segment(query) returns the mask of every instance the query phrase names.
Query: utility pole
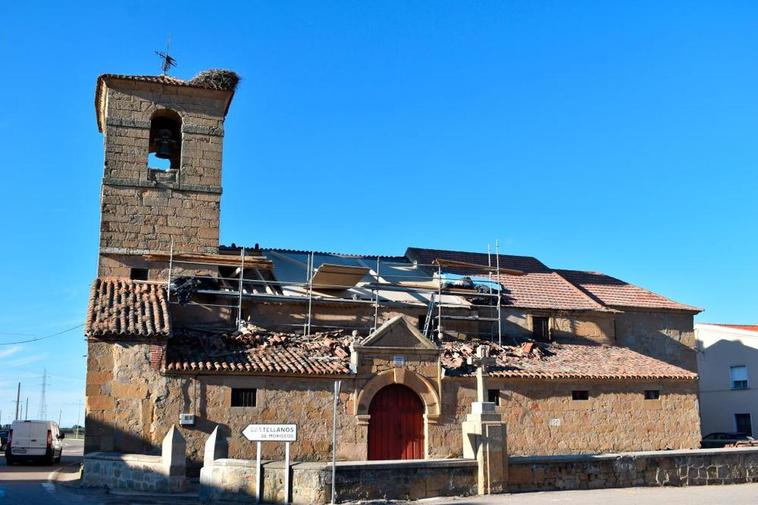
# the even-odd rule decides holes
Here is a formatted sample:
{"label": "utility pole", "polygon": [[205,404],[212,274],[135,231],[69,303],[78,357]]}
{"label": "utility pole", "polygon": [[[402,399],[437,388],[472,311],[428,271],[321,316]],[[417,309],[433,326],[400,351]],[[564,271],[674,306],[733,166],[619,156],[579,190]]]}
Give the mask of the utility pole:
{"label": "utility pole", "polygon": [[15,417],[14,421],[19,419],[20,399],[20,394],[21,384],[19,381],[17,391],[16,406]]}
{"label": "utility pole", "polygon": [[46,384],[47,378],[46,369],[44,369],[43,372],[42,385],[40,401],[39,414],[39,420],[47,420],[46,393]]}
{"label": "utility pole", "polygon": [[60,427],[62,415],[62,409],[59,410],[59,415],[58,426]]}
{"label": "utility pole", "polygon": [[29,419],[28,415],[28,411],[29,399],[27,396],[26,401],[25,413],[24,420],[28,420]]}
{"label": "utility pole", "polygon": [[77,412],[76,433],[76,437],[78,440],[79,434],[79,428],[81,412],[83,404],[82,403],[80,399],[77,405],[78,407]]}

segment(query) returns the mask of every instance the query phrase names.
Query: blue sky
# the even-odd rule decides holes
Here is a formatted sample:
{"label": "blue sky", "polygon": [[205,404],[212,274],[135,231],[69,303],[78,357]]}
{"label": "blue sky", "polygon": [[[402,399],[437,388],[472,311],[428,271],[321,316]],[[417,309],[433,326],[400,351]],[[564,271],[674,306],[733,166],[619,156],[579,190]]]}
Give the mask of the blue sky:
{"label": "blue sky", "polygon": [[[755,262],[758,152],[758,3],[750,2],[512,2],[228,2],[126,2],[9,4],[3,8],[0,48],[5,70],[0,89],[5,98],[0,127],[4,169],[0,210],[4,216],[0,268],[5,289],[0,290],[0,344],[46,335],[81,324],[96,265],[99,191],[103,152],[93,110],[94,86],[98,73],[158,73],[160,63],[152,51],[164,49],[169,35],[179,65],[173,74],[186,79],[211,66],[235,69],[243,78],[226,123],[222,212],[222,242],[359,253],[401,254],[408,245],[483,251],[498,238],[505,253],[536,256],[550,266],[602,271],[706,310],[699,321],[756,323],[758,268]],[[85,345],[79,330],[32,344],[0,345],[0,406],[3,422],[8,421],[18,379],[36,416],[43,367],[51,374],[47,411],[52,418],[62,409],[64,425],[75,422],[83,389]]]}

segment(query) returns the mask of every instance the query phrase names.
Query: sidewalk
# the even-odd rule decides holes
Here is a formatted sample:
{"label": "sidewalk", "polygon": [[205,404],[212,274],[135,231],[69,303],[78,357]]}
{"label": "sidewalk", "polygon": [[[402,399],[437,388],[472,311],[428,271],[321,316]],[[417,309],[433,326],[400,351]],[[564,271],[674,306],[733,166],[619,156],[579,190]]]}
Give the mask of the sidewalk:
{"label": "sidewalk", "polygon": [[654,505],[660,504],[671,505],[758,505],[758,483],[719,486],[699,486],[675,488],[671,487],[628,488],[579,491],[563,491],[511,494],[470,497],[425,499],[414,502],[404,502],[422,505],[490,505],[494,504],[513,505]]}

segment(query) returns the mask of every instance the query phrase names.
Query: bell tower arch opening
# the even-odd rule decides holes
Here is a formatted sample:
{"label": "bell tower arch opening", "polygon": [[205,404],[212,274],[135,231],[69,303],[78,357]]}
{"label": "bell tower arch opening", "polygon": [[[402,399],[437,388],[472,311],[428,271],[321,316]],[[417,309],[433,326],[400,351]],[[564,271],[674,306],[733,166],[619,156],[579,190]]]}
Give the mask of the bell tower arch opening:
{"label": "bell tower arch opening", "polygon": [[152,169],[165,170],[178,170],[181,165],[182,143],[182,120],[180,115],[171,109],[161,109],[151,115],[148,152],[148,167]]}

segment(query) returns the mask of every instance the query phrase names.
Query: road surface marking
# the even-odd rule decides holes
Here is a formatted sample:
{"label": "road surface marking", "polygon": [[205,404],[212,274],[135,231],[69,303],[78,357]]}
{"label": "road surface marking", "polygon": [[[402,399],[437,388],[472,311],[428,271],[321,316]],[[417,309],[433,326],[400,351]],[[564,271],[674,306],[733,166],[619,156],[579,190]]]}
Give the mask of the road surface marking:
{"label": "road surface marking", "polygon": [[43,482],[45,483],[41,483],[41,485],[48,493],[53,494],[56,492],[55,485],[51,482]]}

